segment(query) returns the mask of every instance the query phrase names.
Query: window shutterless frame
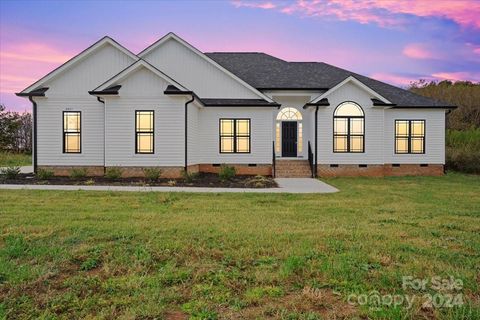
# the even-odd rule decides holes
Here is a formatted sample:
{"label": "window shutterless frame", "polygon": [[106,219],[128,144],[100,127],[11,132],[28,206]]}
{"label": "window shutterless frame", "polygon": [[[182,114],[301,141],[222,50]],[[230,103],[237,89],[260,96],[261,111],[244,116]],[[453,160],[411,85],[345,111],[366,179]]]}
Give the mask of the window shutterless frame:
{"label": "window shutterless frame", "polygon": [[[251,153],[251,118],[219,118],[219,153],[224,154],[238,153],[243,154],[247,154]],[[249,129],[248,134],[237,134],[237,120],[244,120],[248,121],[248,127]],[[222,151],[222,137],[228,137],[233,139],[233,151]],[[233,121],[233,134],[222,134],[222,121]],[[238,151],[237,138],[248,138],[248,151]]]}
{"label": "window shutterless frame", "polygon": [[[135,153],[138,154],[154,154],[155,144],[155,133],[154,135],[155,127],[155,119],[154,110],[135,110],[134,122],[135,132]],[[151,124],[150,122],[151,127],[150,130],[139,130],[142,128],[138,128],[137,123],[137,117],[142,113],[150,113],[151,115]],[[151,150],[147,151],[143,151],[139,150],[139,137],[142,135],[150,135],[151,139]]]}
{"label": "window shutterless frame", "polygon": [[[426,148],[426,119],[394,119],[394,154],[425,154]],[[423,136],[413,136],[415,138],[422,138],[422,152],[412,152],[411,144],[412,140],[412,123],[416,121],[423,123]],[[403,122],[408,122],[408,135],[401,135],[397,134],[397,122]],[[397,145],[397,139],[407,139],[407,152],[398,152]]]}
{"label": "window shutterless frame", "polygon": [[[62,114],[62,153],[72,153],[77,154],[81,153],[82,145],[82,137],[81,132],[82,130],[81,111],[63,111]],[[75,114],[78,118],[78,130],[76,131],[71,131],[65,130],[65,118],[66,114]],[[78,151],[67,151],[66,138],[66,137],[70,135],[78,135],[79,143]]]}
{"label": "window shutterless frame", "polygon": [[[333,111],[333,117],[332,130],[333,134],[332,149],[333,153],[365,153],[365,117],[363,109],[356,103],[352,101],[344,101],[337,106]],[[361,116],[335,116],[336,109],[346,103],[351,103],[357,105],[361,110],[364,114]],[[335,119],[346,119],[347,123],[346,134],[339,134],[335,132]],[[351,134],[351,119],[362,119],[362,134]],[[351,151],[351,137],[362,137],[362,151]],[[346,150],[342,151],[336,150],[335,145],[335,137],[346,137]]]}

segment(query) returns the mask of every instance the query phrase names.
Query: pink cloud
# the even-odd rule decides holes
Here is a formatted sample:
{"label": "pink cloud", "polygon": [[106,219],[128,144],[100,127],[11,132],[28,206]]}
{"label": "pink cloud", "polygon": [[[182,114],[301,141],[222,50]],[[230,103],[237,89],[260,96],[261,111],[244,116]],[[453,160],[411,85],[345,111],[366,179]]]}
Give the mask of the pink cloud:
{"label": "pink cloud", "polygon": [[422,17],[437,17],[449,19],[464,27],[480,28],[480,1],[472,0],[445,0],[432,2],[430,1],[409,1],[387,0],[331,0],[327,1],[315,0],[310,1],[304,0],[297,0],[293,3],[287,4],[280,2],[276,4],[259,1],[249,1],[247,2],[238,0],[233,2],[236,7],[245,7],[269,9],[276,9],[285,14],[297,14],[314,17],[334,17],[343,21],[352,20],[363,24],[374,23],[383,26],[401,25],[405,23],[405,19],[401,15],[412,15]]}
{"label": "pink cloud", "polygon": [[476,72],[438,72],[440,73],[436,73],[432,74],[432,76],[439,80],[463,81],[480,82],[480,73]]}
{"label": "pink cloud", "polygon": [[416,77],[414,78],[403,76],[397,75],[389,73],[374,73],[369,76],[372,78],[389,83],[391,84],[405,87],[409,85],[413,82],[420,80]]}
{"label": "pink cloud", "polygon": [[427,59],[436,58],[434,54],[428,49],[427,49],[425,45],[417,43],[411,43],[406,46],[403,50],[403,54],[408,57],[410,58],[419,59]]}
{"label": "pink cloud", "polygon": [[231,2],[233,3],[233,5],[238,8],[241,7],[257,8],[264,9],[274,9],[278,6],[271,2],[265,2],[249,1],[235,0]]}

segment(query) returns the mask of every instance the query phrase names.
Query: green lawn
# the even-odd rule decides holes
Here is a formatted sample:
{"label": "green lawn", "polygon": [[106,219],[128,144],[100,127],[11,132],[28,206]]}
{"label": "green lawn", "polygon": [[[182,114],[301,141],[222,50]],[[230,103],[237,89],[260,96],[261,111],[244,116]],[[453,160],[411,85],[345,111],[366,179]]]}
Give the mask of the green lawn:
{"label": "green lawn", "polygon": [[19,153],[0,152],[0,167],[15,166],[31,166],[32,164],[31,154]]}
{"label": "green lawn", "polygon": [[[0,318],[36,318],[181,319],[185,316],[195,319],[240,319],[263,318],[294,319],[362,318],[385,319],[480,319],[480,176],[450,174],[444,177],[370,178],[342,178],[326,180],[340,189],[340,193],[320,195],[242,194],[129,193],[110,192],[0,191]],[[442,291],[440,298],[448,298],[450,293],[461,294],[464,305],[453,307],[421,308],[427,294],[439,294],[430,285],[424,290],[402,289],[402,275],[422,279],[452,276],[464,282],[460,291]],[[351,294],[370,294],[374,289],[381,295],[407,295],[415,299],[412,306],[362,305],[348,303]]]}

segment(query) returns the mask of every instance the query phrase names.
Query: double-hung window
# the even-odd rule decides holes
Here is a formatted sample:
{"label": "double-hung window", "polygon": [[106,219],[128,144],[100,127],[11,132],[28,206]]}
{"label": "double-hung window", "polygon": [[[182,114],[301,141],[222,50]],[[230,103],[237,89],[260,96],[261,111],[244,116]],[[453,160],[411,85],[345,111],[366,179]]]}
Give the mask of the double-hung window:
{"label": "double-hung window", "polygon": [[63,153],[81,153],[81,111],[63,111]]}
{"label": "double-hung window", "polygon": [[220,119],[220,153],[250,153],[250,119]]}
{"label": "double-hung window", "polygon": [[139,154],[154,154],[154,111],[149,110],[145,111],[143,110],[141,111],[135,111],[135,152]]}
{"label": "double-hung window", "polygon": [[421,154],[425,153],[425,120],[395,120],[395,154]]}

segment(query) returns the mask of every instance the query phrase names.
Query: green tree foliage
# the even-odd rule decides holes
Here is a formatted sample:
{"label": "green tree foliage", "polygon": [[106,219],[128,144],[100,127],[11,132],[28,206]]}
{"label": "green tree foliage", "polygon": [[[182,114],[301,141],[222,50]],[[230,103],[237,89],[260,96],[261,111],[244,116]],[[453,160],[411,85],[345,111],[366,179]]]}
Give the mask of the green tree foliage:
{"label": "green tree foliage", "polygon": [[443,101],[457,106],[458,108],[452,111],[447,118],[447,127],[450,129],[459,130],[463,130],[471,128],[480,128],[480,83],[474,83],[466,81],[460,81],[454,82],[448,81],[434,82],[436,81],[428,82],[424,80],[420,80],[411,84],[409,90],[420,95]]}
{"label": "green tree foliage", "polygon": [[31,114],[26,112],[22,113],[7,111],[4,105],[0,105],[0,151],[27,152],[31,152],[32,124]]}

